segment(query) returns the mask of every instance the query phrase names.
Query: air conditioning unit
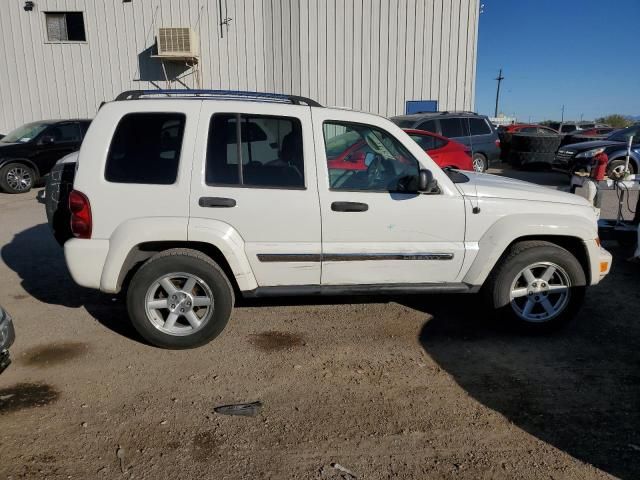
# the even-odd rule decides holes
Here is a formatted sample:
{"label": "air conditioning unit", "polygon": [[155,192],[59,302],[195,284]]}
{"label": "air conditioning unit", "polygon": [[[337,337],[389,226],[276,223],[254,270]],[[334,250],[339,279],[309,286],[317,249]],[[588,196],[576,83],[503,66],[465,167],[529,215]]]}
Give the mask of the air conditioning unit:
{"label": "air conditioning unit", "polygon": [[198,57],[198,43],[197,34],[191,28],[185,27],[162,27],[158,29],[157,40],[157,56],[162,58],[171,59],[186,59]]}

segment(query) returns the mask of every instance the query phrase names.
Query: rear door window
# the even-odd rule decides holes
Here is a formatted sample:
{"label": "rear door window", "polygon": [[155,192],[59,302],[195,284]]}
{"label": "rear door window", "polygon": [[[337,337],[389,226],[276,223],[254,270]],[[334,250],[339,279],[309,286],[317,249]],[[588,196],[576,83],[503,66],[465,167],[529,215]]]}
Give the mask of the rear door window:
{"label": "rear door window", "polygon": [[166,185],[175,183],[177,176],[186,118],[184,114],[152,112],[154,113],[133,113],[125,115],[120,121],[114,134],[108,155],[105,171],[105,179],[110,182],[121,183],[150,184],[159,184]]}
{"label": "rear door window", "polygon": [[445,119],[440,119],[441,133],[443,136],[451,138],[461,137],[465,136],[465,132],[467,129],[463,127],[462,119],[458,118],[449,118]]}
{"label": "rear door window", "polygon": [[485,120],[481,118],[469,118],[470,130],[470,134],[473,136],[483,135],[487,135],[492,133],[491,129]]}
{"label": "rear door window", "polygon": [[297,118],[227,113],[213,115],[210,122],[205,178],[208,185],[221,185],[263,188],[277,187],[282,188],[305,188],[304,164],[301,123]]}

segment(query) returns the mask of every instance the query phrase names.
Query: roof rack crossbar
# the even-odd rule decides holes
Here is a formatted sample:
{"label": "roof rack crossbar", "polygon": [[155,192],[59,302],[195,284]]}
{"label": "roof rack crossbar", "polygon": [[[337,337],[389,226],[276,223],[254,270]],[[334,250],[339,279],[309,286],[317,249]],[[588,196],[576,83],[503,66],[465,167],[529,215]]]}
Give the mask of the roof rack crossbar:
{"label": "roof rack crossbar", "polygon": [[174,96],[203,97],[222,97],[235,99],[262,100],[281,102],[289,102],[295,105],[305,105],[313,107],[322,107],[319,103],[314,100],[301,96],[282,94],[263,92],[256,92],[233,90],[172,89],[158,89],[156,90],[131,90],[123,92],[116,97],[115,101],[134,100],[149,96],[160,96],[164,95],[168,97]]}

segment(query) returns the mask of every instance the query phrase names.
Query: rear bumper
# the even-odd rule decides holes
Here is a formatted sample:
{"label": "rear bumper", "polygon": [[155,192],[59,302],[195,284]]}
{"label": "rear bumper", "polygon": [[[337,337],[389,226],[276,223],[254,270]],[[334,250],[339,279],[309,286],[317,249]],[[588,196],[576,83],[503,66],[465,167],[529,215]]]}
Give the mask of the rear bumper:
{"label": "rear bumper", "polygon": [[109,251],[109,240],[79,239],[74,238],[67,241],[64,245],[65,260],[68,268],[73,279],[78,285],[89,288],[100,289],[101,278],[107,255]]}

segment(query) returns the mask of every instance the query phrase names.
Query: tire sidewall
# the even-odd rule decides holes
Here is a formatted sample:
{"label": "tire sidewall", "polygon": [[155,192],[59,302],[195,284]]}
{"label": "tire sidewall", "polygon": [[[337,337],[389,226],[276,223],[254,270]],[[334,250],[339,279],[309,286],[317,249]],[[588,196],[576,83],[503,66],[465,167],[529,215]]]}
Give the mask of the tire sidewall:
{"label": "tire sidewall", "polygon": [[[30,191],[34,186],[36,182],[35,173],[34,169],[27,165],[23,163],[17,162],[11,162],[7,163],[0,167],[0,190],[12,194],[17,194],[26,193]],[[31,177],[31,184],[27,190],[22,191],[18,191],[11,188],[8,183],[7,178],[8,171],[15,167],[20,167],[29,170]]]}
{"label": "tire sidewall", "polygon": [[[127,292],[127,309],[133,325],[143,338],[156,346],[173,349],[182,349],[193,348],[204,345],[220,334],[228,322],[233,306],[233,291],[226,276],[218,266],[188,255],[172,255],[153,260],[142,266],[132,279]],[[173,272],[183,272],[195,275],[204,281],[212,291],[214,303],[214,313],[203,328],[190,335],[182,336],[173,336],[160,331],[151,322],[146,315],[145,302],[147,290],[153,282],[162,276]]]}
{"label": "tire sidewall", "polygon": [[[494,280],[493,297],[493,307],[498,311],[500,319],[522,330],[533,332],[543,332],[552,330],[567,323],[575,314],[580,307],[583,301],[586,284],[585,274],[578,260],[567,251],[559,247],[549,246],[533,247],[523,251],[509,261],[500,271]],[[516,276],[526,267],[539,262],[551,262],[561,267],[568,275],[571,283],[569,302],[564,311],[549,321],[543,322],[530,322],[523,319],[516,314],[511,306],[510,299],[510,290]]]}

